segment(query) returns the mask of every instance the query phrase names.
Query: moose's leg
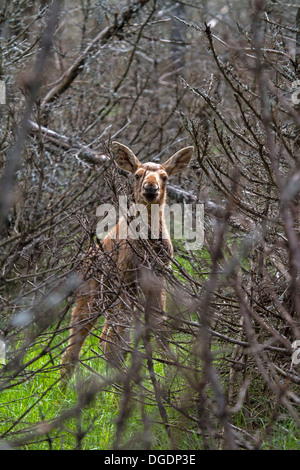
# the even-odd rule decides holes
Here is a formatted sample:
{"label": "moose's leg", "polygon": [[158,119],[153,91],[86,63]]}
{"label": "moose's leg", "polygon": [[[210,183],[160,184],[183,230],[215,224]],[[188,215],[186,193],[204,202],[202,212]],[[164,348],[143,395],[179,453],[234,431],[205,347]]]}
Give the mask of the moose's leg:
{"label": "moose's leg", "polygon": [[132,307],[125,295],[121,295],[118,303],[113,310],[110,310],[107,314],[99,342],[101,348],[108,361],[115,365],[117,365],[124,360],[127,351],[126,351],[130,338],[129,328],[132,322]]}
{"label": "moose's leg", "polygon": [[67,347],[62,357],[61,378],[63,382],[66,382],[71,376],[79,359],[81,349],[85,340],[93,328],[99,316],[95,308],[96,290],[98,287],[98,283],[93,280],[89,280],[81,290],[77,297],[76,303],[73,309],[71,317],[71,322],[70,335]]}
{"label": "moose's leg", "polygon": [[166,302],[166,298],[165,281],[164,277],[156,275],[152,272],[148,272],[147,274],[143,273],[142,287],[145,297],[145,325],[148,332],[152,331],[160,348],[162,347],[164,350],[168,350],[169,346],[167,342],[169,335],[167,325]]}
{"label": "moose's leg", "polygon": [[161,339],[166,338],[167,329],[166,328],[166,322],[167,318],[166,309],[166,292],[164,287],[157,287],[151,291],[151,295],[146,296],[146,303],[147,301],[146,309],[148,310],[149,318],[149,323],[155,334]]}

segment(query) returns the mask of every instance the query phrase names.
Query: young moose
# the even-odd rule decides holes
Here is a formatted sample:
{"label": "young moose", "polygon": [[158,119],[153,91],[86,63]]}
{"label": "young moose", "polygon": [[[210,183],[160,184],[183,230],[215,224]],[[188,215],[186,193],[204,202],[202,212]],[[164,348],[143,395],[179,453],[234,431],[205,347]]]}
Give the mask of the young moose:
{"label": "young moose", "polygon": [[119,222],[113,229],[101,242],[97,248],[90,251],[82,278],[82,286],[77,297],[77,301],[72,313],[70,336],[67,348],[63,356],[61,372],[63,380],[69,378],[78,360],[83,343],[93,328],[99,316],[103,313],[105,321],[100,340],[100,345],[107,358],[114,359],[122,357],[122,352],[126,347],[126,333],[132,318],[133,308],[138,292],[143,292],[145,304],[155,318],[155,324],[163,322],[165,310],[165,296],[163,274],[163,267],[169,267],[173,251],[172,243],[166,227],[164,216],[164,206],[166,198],[166,185],[169,176],[182,172],[187,166],[193,154],[193,147],[186,147],[176,153],[163,164],[159,164],[150,162],[142,164],[130,149],[124,145],[113,141],[112,149],[118,166],[134,175],[134,199],[137,204],[143,204],[147,209],[150,222],[151,204],[157,204],[159,208],[159,220],[158,235],[154,239],[150,236],[147,240],[140,238],[131,238],[130,234],[125,238],[120,236],[127,219],[121,218]]}

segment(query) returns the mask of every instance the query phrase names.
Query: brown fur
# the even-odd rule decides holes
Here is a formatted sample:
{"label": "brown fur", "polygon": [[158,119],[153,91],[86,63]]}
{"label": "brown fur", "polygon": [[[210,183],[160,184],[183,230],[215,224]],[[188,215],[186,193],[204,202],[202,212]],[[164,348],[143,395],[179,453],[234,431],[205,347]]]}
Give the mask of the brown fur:
{"label": "brown fur", "polygon": [[122,355],[122,348],[126,347],[126,332],[132,320],[133,305],[140,287],[143,293],[147,307],[156,317],[156,324],[163,321],[165,309],[165,302],[166,298],[162,273],[164,267],[169,266],[173,251],[172,243],[166,228],[164,217],[164,206],[166,198],[166,187],[168,176],[182,171],[188,164],[192,155],[193,147],[188,147],[179,151],[164,164],[150,163],[141,164],[132,151],[122,144],[114,142],[112,147],[116,158],[116,163],[123,169],[132,173],[135,179],[134,192],[135,202],[145,205],[150,216],[151,204],[160,204],[159,221],[159,239],[131,239],[130,237],[120,240],[119,231],[126,222],[123,217],[112,231],[105,238],[98,247],[89,252],[88,261],[85,265],[85,272],[81,275],[85,279],[78,295],[75,307],[72,312],[70,336],[67,348],[62,359],[62,377],[67,378],[71,375],[74,368],[79,359],[80,351],[86,338],[93,328],[100,314],[105,315],[105,322],[100,339],[100,345],[105,355],[109,358],[120,359]]}

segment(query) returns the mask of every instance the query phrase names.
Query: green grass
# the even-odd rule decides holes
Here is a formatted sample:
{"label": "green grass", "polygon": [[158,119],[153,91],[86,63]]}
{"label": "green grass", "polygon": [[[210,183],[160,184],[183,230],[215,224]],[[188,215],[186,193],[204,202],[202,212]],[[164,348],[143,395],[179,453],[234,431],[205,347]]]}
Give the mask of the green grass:
{"label": "green grass", "polygon": [[[48,334],[40,335],[35,345],[27,349],[21,363],[26,365],[23,372],[10,382],[11,387],[0,392],[0,438],[9,443],[16,443],[19,438],[22,442],[21,448],[33,450],[60,449],[75,449],[79,444],[81,449],[92,450],[104,450],[114,448],[118,421],[122,407],[123,393],[123,384],[115,380],[99,389],[89,404],[80,406],[80,413],[71,413],[80,403],[84,388],[89,385],[94,377],[99,383],[114,373],[103,359],[97,357],[93,351],[98,351],[98,340],[94,335],[90,335],[83,349],[81,357],[82,362],[78,367],[76,373],[65,390],[61,389],[58,382],[59,377],[60,353],[63,349],[62,340],[67,338],[68,332],[57,334],[50,346],[57,346],[50,357],[48,353],[39,358],[42,350],[51,334],[51,327]],[[130,381],[130,399],[126,406],[127,411],[123,420],[121,444],[124,448],[139,449],[151,445],[151,449],[160,450],[170,449],[170,441],[159,412],[147,366],[145,359],[138,374],[140,382]],[[265,395],[254,379],[250,388],[251,410],[244,407],[230,419],[232,424],[246,431],[251,427],[251,436],[258,431],[263,435],[269,424],[272,413],[272,399]],[[191,416],[198,416],[196,407],[188,376],[179,373],[175,368],[169,367],[158,361],[154,361],[154,368],[160,385],[168,390],[170,403],[176,403],[180,408],[186,397],[189,401],[186,410]],[[178,449],[187,450],[203,449],[203,444],[195,423],[168,404],[166,399],[164,403],[172,433],[172,438]],[[292,418],[282,410],[261,446],[265,449],[300,450],[299,429]],[[215,341],[213,345],[215,365],[226,389],[227,378],[222,360],[222,345]],[[177,332],[175,337],[182,345],[182,351],[178,345],[175,353],[179,355],[181,364],[191,364],[190,350],[186,350],[184,334]],[[192,277],[196,274],[193,263],[177,254],[177,261]],[[209,264],[209,256],[205,249],[196,254]],[[131,367],[130,355],[126,363],[127,368]],[[67,419],[59,420],[67,413],[71,414]],[[177,276],[184,280],[184,275],[178,271]],[[159,357],[160,353],[156,350],[154,355]],[[46,433],[43,424],[48,426]],[[22,342],[15,349],[22,347]],[[208,386],[207,393],[211,393]]]}
{"label": "green grass", "polygon": [[[93,375],[87,366],[103,377],[108,377],[112,372],[103,359],[94,356],[92,350],[98,349],[98,339],[90,335],[82,352],[82,361],[66,389],[62,390],[58,383],[60,358],[58,352],[55,358],[55,348],[51,362],[48,353],[34,361],[39,355],[42,345],[37,345],[29,349],[23,359],[23,365],[32,361],[26,368],[23,377],[25,381],[0,392],[0,433],[4,441],[11,442],[26,438],[26,443],[22,445],[23,449],[37,450],[52,449],[74,449],[78,444],[78,431],[82,432],[84,436],[80,443],[80,448],[89,450],[94,449],[102,450],[113,448],[116,437],[116,423],[120,412],[122,397],[122,387],[117,382],[107,386],[98,392],[88,406],[82,406],[80,413],[67,419],[56,426],[56,420],[66,413],[72,411],[78,404],[84,384],[88,384]],[[141,437],[145,430],[145,420],[150,424],[146,426],[151,435],[151,447],[157,449],[168,449],[170,445],[169,438],[163,425],[155,402],[153,388],[145,363],[140,373],[143,378],[142,387],[146,387],[142,393],[136,384],[131,383],[131,397],[122,433],[122,443],[129,448],[144,448],[146,444]],[[182,434],[178,433],[178,447],[185,449],[201,447],[197,434],[192,432]],[[171,409],[167,409],[170,425],[178,425],[178,413]],[[166,370],[163,364],[155,362],[155,371],[163,382]],[[32,434],[32,430],[36,431],[35,424],[42,430],[41,423],[47,423],[51,428],[48,433]],[[174,388],[181,387],[179,377],[172,377]],[[61,340],[61,334],[55,339],[58,344]],[[131,367],[128,359],[127,367]],[[142,407],[140,400],[145,402]]]}
{"label": "green grass", "polygon": [[[81,408],[81,412],[75,416],[71,416],[59,424],[54,426],[58,418],[78,405],[83,387],[91,379],[92,373],[82,363],[64,392],[56,382],[59,377],[59,356],[53,358],[53,362],[49,361],[47,353],[26,368],[27,379],[21,383],[0,393],[0,433],[8,443],[26,437],[27,441],[21,448],[33,450],[62,449],[75,449],[78,445],[78,432],[83,433],[83,438],[80,442],[80,449],[95,450],[113,449],[116,436],[116,424],[120,411],[122,399],[122,387],[115,382],[97,393],[90,404]],[[146,366],[140,371],[143,378],[143,385],[150,393],[141,392],[139,386],[132,383],[131,397],[122,433],[121,443],[127,448],[136,449],[145,448],[144,422],[148,419],[150,432],[151,449],[165,450],[170,448],[170,442],[155,403],[153,388]],[[291,417],[282,412],[272,427],[272,432],[263,443],[263,449],[300,450],[299,429]],[[184,421],[184,417],[166,404],[168,420],[172,428],[173,437],[179,449],[195,450],[202,448],[202,441],[190,421]],[[172,372],[160,362],[155,362],[155,371],[162,385],[167,379],[173,394],[170,399],[175,402],[178,390],[181,397],[185,396],[187,384],[181,375]],[[104,378],[112,374],[105,361],[93,356],[92,349],[97,350],[97,338],[90,336],[84,348],[82,356],[83,363]],[[252,416],[251,427],[264,432],[269,420],[267,408],[270,404],[265,396],[265,404],[257,402],[260,407],[256,416]],[[246,430],[249,423],[249,415],[244,415],[243,409],[232,418],[233,425]],[[39,354],[41,346],[31,347],[23,359],[24,363],[33,359]],[[42,433],[33,435],[31,432],[36,424],[40,427],[42,422],[54,427],[47,433],[41,428]],[[196,413],[191,403],[190,414]],[[30,371],[37,372],[30,378]],[[126,367],[130,367],[129,359]],[[145,402],[142,407],[141,401]],[[62,339],[58,337],[57,342]]]}
{"label": "green grass", "polygon": [[300,450],[300,434],[299,429],[292,418],[283,414],[277,421],[274,427],[271,440],[267,440],[263,448],[266,449],[291,450]]}
{"label": "green grass", "polygon": [[[78,404],[78,394],[76,388],[77,372],[64,392],[57,382],[59,378],[59,367],[60,357],[54,358],[54,364],[49,361],[49,357],[47,354],[37,360],[30,366],[26,368],[27,379],[22,383],[1,392],[0,397],[0,433],[5,436],[5,432],[9,431],[9,439],[15,439],[26,434],[26,430],[30,430],[35,424],[42,421],[52,423],[63,414],[73,409]],[[94,448],[99,449],[109,448],[111,441],[116,416],[118,412],[118,399],[115,394],[104,391],[97,395],[91,406],[82,409],[80,416],[80,423],[84,430],[92,422],[94,430],[83,439],[83,447],[90,449]],[[76,436],[79,424],[79,417],[72,417],[59,426],[54,428],[50,435],[50,439],[46,440],[33,438],[33,441],[38,440],[42,441],[31,444],[27,444],[24,448],[37,449],[73,449],[76,445]],[[87,361],[87,365],[96,368],[98,373],[106,374],[106,366],[104,361],[98,360]],[[37,357],[40,351],[40,347],[34,347],[29,350],[23,360],[23,364]],[[91,336],[86,345],[85,351],[94,346],[95,339]],[[84,367],[79,367],[83,379],[89,376]],[[30,378],[30,372],[39,371],[35,373]],[[21,421],[13,426],[17,419]]]}

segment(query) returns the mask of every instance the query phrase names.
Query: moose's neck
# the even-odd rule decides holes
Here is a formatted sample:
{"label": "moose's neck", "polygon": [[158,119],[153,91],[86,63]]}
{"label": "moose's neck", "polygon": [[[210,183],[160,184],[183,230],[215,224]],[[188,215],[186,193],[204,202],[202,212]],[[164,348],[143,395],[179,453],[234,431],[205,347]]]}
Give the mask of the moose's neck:
{"label": "moose's neck", "polygon": [[153,238],[158,239],[165,238],[169,238],[169,236],[166,225],[165,218],[165,204],[164,202],[161,204],[153,204],[147,206],[148,214],[148,232]]}

